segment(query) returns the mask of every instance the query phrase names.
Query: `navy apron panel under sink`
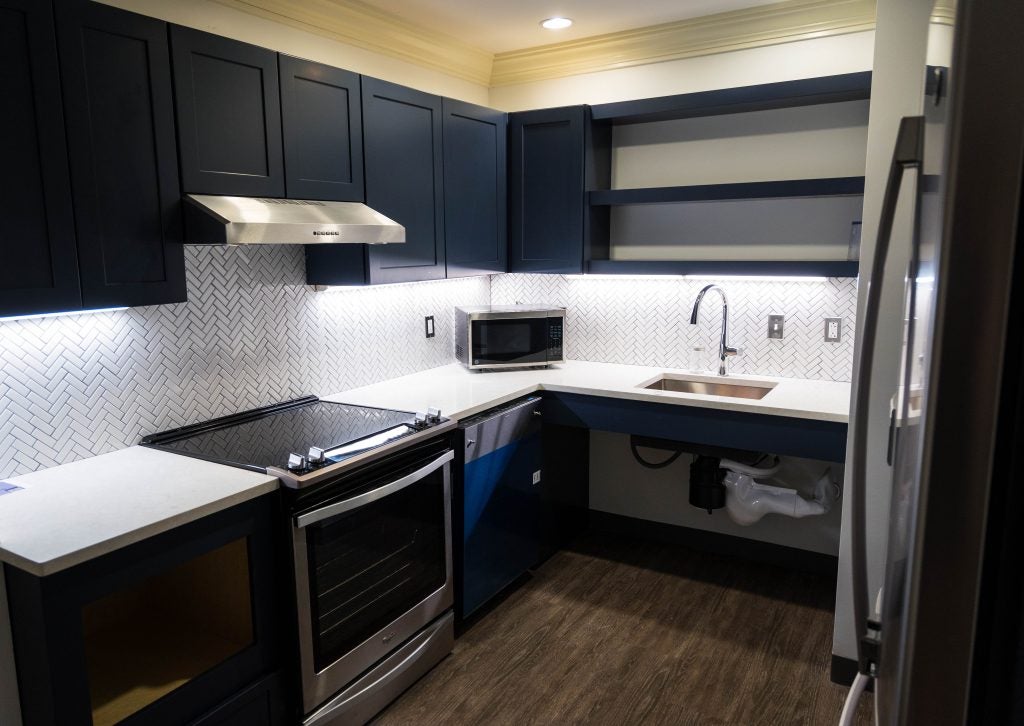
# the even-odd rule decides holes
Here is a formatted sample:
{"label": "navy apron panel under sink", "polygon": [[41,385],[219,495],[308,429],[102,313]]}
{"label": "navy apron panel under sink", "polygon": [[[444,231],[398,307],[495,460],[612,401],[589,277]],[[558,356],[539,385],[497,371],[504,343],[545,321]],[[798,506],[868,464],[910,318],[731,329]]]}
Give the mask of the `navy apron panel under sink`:
{"label": "navy apron panel under sink", "polygon": [[539,409],[541,399],[534,397],[484,413],[460,424],[464,437],[464,460],[461,485],[456,487],[456,510],[461,532],[456,575],[456,597],[459,614],[466,618],[522,575],[537,562],[539,555],[539,521],[542,445]]}

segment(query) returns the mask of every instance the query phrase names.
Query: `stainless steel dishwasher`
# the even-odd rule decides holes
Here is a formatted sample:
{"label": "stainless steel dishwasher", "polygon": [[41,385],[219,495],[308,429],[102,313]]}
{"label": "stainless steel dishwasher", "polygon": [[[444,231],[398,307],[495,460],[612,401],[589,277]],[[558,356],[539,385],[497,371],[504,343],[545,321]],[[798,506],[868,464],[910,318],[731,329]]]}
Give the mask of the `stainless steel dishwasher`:
{"label": "stainless steel dishwasher", "polygon": [[461,617],[467,617],[521,576],[537,562],[540,552],[542,439],[539,397],[529,397],[487,411],[460,423],[460,459],[453,493],[455,558],[456,612]]}

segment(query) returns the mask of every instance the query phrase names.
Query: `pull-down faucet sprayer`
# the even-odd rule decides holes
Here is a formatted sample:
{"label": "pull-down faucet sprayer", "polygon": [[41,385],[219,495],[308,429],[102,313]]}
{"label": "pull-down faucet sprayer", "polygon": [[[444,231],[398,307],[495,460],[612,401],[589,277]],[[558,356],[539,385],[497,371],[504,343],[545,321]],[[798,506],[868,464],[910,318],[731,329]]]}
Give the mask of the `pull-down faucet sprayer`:
{"label": "pull-down faucet sprayer", "polygon": [[705,295],[710,291],[715,291],[719,293],[722,299],[722,314],[721,335],[719,345],[719,356],[720,360],[719,375],[726,376],[726,359],[737,354],[737,349],[729,346],[727,341],[728,337],[728,302],[725,290],[715,284],[709,284],[700,290],[693,306],[690,321],[691,326],[697,324],[700,306]]}

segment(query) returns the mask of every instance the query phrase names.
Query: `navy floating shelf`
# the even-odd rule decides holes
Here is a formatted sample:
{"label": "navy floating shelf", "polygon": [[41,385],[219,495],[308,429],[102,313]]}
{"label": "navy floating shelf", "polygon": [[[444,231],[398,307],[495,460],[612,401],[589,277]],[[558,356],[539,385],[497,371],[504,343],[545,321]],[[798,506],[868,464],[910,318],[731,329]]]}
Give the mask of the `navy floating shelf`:
{"label": "navy floating shelf", "polygon": [[859,263],[855,261],[832,260],[812,261],[707,261],[609,260],[592,260],[588,262],[587,274],[660,275],[728,275],[834,277],[857,277]]}
{"label": "navy floating shelf", "polygon": [[608,121],[619,125],[727,114],[869,99],[871,86],[871,71],[855,73],[677,95],[632,101],[617,102],[592,106],[593,121]]}
{"label": "navy floating shelf", "polygon": [[838,177],[827,178],[680,186],[607,190],[597,190],[589,192],[589,202],[591,206],[604,206],[723,200],[862,195],[864,190],[864,177]]}

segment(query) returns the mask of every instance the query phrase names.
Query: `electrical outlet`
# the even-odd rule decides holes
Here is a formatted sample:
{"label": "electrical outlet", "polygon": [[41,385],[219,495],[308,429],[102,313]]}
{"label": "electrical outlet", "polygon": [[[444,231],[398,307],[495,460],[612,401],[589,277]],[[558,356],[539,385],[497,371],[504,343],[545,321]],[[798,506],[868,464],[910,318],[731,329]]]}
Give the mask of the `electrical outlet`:
{"label": "electrical outlet", "polygon": [[435,337],[435,322],[433,316],[425,316],[425,328],[426,338],[431,338]]}
{"label": "electrical outlet", "polygon": [[768,330],[767,339],[784,339],[784,315],[768,315]]}
{"label": "electrical outlet", "polygon": [[824,337],[824,342],[837,343],[841,341],[842,329],[842,318],[825,318]]}
{"label": "electrical outlet", "polygon": [[532,480],[532,484],[537,485],[541,482],[541,471],[539,470],[534,472],[533,471]]}

